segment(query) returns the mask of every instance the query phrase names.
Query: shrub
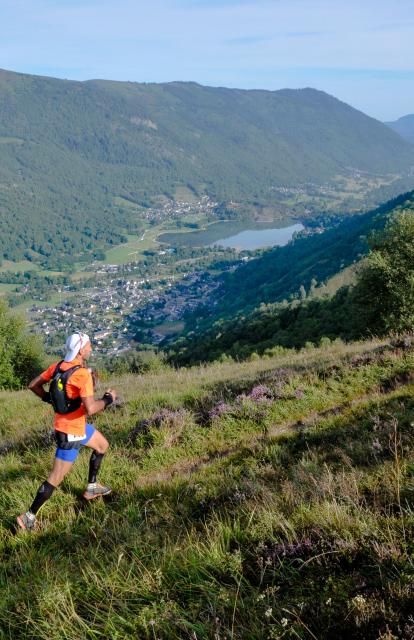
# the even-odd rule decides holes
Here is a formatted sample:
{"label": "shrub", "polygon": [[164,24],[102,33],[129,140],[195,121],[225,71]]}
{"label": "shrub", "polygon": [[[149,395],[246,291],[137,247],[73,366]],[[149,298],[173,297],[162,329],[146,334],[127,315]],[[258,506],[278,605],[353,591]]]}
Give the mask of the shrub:
{"label": "shrub", "polygon": [[404,212],[393,217],[388,224],[383,232],[378,232],[371,237],[370,242],[372,251],[363,262],[359,272],[357,285],[354,292],[354,299],[357,306],[357,316],[362,327],[362,333],[368,332],[378,335],[411,332],[414,322],[414,217],[412,213]]}
{"label": "shrub", "polygon": [[158,372],[167,367],[164,355],[153,352],[154,351],[140,352],[131,350],[119,356],[113,356],[104,362],[104,367],[109,373],[119,375],[131,373],[140,374],[150,372]]}
{"label": "shrub", "polygon": [[43,352],[41,344],[36,337],[27,335],[25,321],[21,318],[10,314],[6,304],[0,300],[0,389],[17,389],[26,385],[30,380],[41,372],[43,367]]}

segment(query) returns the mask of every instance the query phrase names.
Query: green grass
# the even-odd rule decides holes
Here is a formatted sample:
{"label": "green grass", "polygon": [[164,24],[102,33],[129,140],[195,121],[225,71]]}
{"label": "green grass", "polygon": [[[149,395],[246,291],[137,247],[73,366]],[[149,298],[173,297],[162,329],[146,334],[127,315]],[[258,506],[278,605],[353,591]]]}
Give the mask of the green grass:
{"label": "green grass", "polygon": [[123,197],[114,197],[114,204],[118,205],[119,206],[123,206],[129,208],[140,210],[142,207],[136,203]]}
{"label": "green grass", "polygon": [[[95,421],[111,442],[100,479],[113,485],[114,493],[106,502],[83,504],[80,498],[87,472],[88,454],[82,451],[70,475],[40,513],[41,530],[32,535],[13,532],[14,517],[26,508],[51,465],[54,450],[48,438],[51,410],[28,392],[0,392],[0,477],[2,481],[0,540],[0,638],[66,639],[93,638],[232,638],[324,638],[347,639],[412,638],[413,538],[414,445],[411,424],[414,420],[413,351],[375,342],[286,353],[279,357],[177,370],[168,369],[143,376],[125,376],[100,384],[99,395],[108,384],[117,388],[124,402],[122,408],[101,414]],[[256,402],[250,393],[260,385],[268,395]],[[211,411],[224,402],[227,411],[212,417]]]}
{"label": "green grass", "polygon": [[117,246],[105,252],[105,260],[100,262],[102,264],[123,264],[134,261],[139,261],[143,256],[143,252],[146,250],[152,250],[158,247],[156,239],[163,227],[162,226],[150,227],[145,229],[138,235],[127,235],[128,242]]}
{"label": "green grass", "polygon": [[156,331],[160,334],[165,336],[174,334],[178,333],[184,329],[184,322],[167,322],[156,326]]}
{"label": "green grass", "polygon": [[17,262],[10,261],[5,259],[1,264],[0,271],[10,271],[14,272],[23,271],[35,271],[39,270],[39,266],[32,262],[26,260],[22,260]]}
{"label": "green grass", "polygon": [[121,264],[133,261],[135,261],[142,250],[148,230],[144,230],[140,235],[128,235],[128,242],[117,246],[105,252],[105,259],[102,264],[108,263],[111,264]]}
{"label": "green grass", "polygon": [[12,314],[26,314],[30,308],[34,305],[41,307],[47,307],[59,304],[63,300],[69,300],[73,297],[80,294],[77,292],[65,292],[64,295],[56,292],[49,296],[46,300],[42,300],[30,299],[12,307],[10,310]]}
{"label": "green grass", "polygon": [[15,290],[17,285],[16,284],[0,283],[0,296],[3,295],[4,295]]}
{"label": "green grass", "polygon": [[344,268],[335,275],[327,280],[325,284],[316,288],[312,295],[312,297],[318,298],[326,295],[333,296],[342,286],[349,286],[356,283],[356,273],[357,267],[354,265]]}
{"label": "green grass", "polygon": [[195,193],[186,186],[178,186],[175,190],[174,197],[175,201],[181,202],[196,203],[199,199]]}

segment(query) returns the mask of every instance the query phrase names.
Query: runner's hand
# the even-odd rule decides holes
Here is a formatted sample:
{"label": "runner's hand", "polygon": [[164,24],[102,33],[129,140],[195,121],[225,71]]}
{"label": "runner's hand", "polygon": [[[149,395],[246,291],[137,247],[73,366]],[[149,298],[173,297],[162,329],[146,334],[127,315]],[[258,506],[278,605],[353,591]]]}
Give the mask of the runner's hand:
{"label": "runner's hand", "polygon": [[111,394],[114,402],[117,398],[117,394],[115,390],[112,389],[108,389],[104,392]]}

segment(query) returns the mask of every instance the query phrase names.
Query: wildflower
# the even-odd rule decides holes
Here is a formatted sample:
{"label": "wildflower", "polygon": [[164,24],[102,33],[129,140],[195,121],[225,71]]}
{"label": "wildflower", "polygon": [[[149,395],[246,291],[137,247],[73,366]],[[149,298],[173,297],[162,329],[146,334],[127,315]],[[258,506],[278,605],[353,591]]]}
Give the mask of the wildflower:
{"label": "wildflower", "polygon": [[150,419],[150,425],[158,428],[163,427],[173,427],[185,417],[186,411],[182,409],[174,410],[169,409],[165,408],[154,414]]}
{"label": "wildflower", "polygon": [[265,613],[265,615],[268,619],[269,618],[272,616],[272,610],[273,612],[272,608],[268,608]]}
{"label": "wildflower", "polygon": [[210,419],[217,417],[221,417],[220,416],[230,412],[232,407],[228,404],[224,402],[219,402],[218,404],[209,411],[209,415]]}
{"label": "wildflower", "polygon": [[285,627],[288,625],[288,619],[286,618],[282,618],[281,620],[281,624],[284,628]]}
{"label": "wildflower", "polygon": [[273,394],[271,389],[268,387],[264,385],[258,385],[252,389],[248,397],[254,401],[262,401],[265,399],[269,399],[273,398]]}
{"label": "wildflower", "polygon": [[330,598],[328,598],[325,603],[327,606],[331,605],[332,601],[332,599]]}
{"label": "wildflower", "polygon": [[300,399],[304,397],[304,391],[301,389],[296,389],[294,392],[294,394],[295,398]]}
{"label": "wildflower", "polygon": [[266,598],[264,597],[266,597],[264,593],[260,594],[257,597],[257,601],[261,601],[262,600]]}

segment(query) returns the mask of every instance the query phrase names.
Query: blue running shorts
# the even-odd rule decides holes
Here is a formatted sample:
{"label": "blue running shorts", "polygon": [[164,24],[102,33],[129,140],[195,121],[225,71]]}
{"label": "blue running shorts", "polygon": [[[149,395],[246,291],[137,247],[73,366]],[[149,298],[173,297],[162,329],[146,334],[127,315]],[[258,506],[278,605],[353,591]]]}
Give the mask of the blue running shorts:
{"label": "blue running shorts", "polygon": [[55,438],[57,446],[56,453],[56,458],[66,461],[74,462],[78,456],[80,448],[88,443],[95,431],[95,429],[92,425],[87,423],[86,426],[86,434],[83,436],[78,436],[64,433],[59,431],[55,431]]}

